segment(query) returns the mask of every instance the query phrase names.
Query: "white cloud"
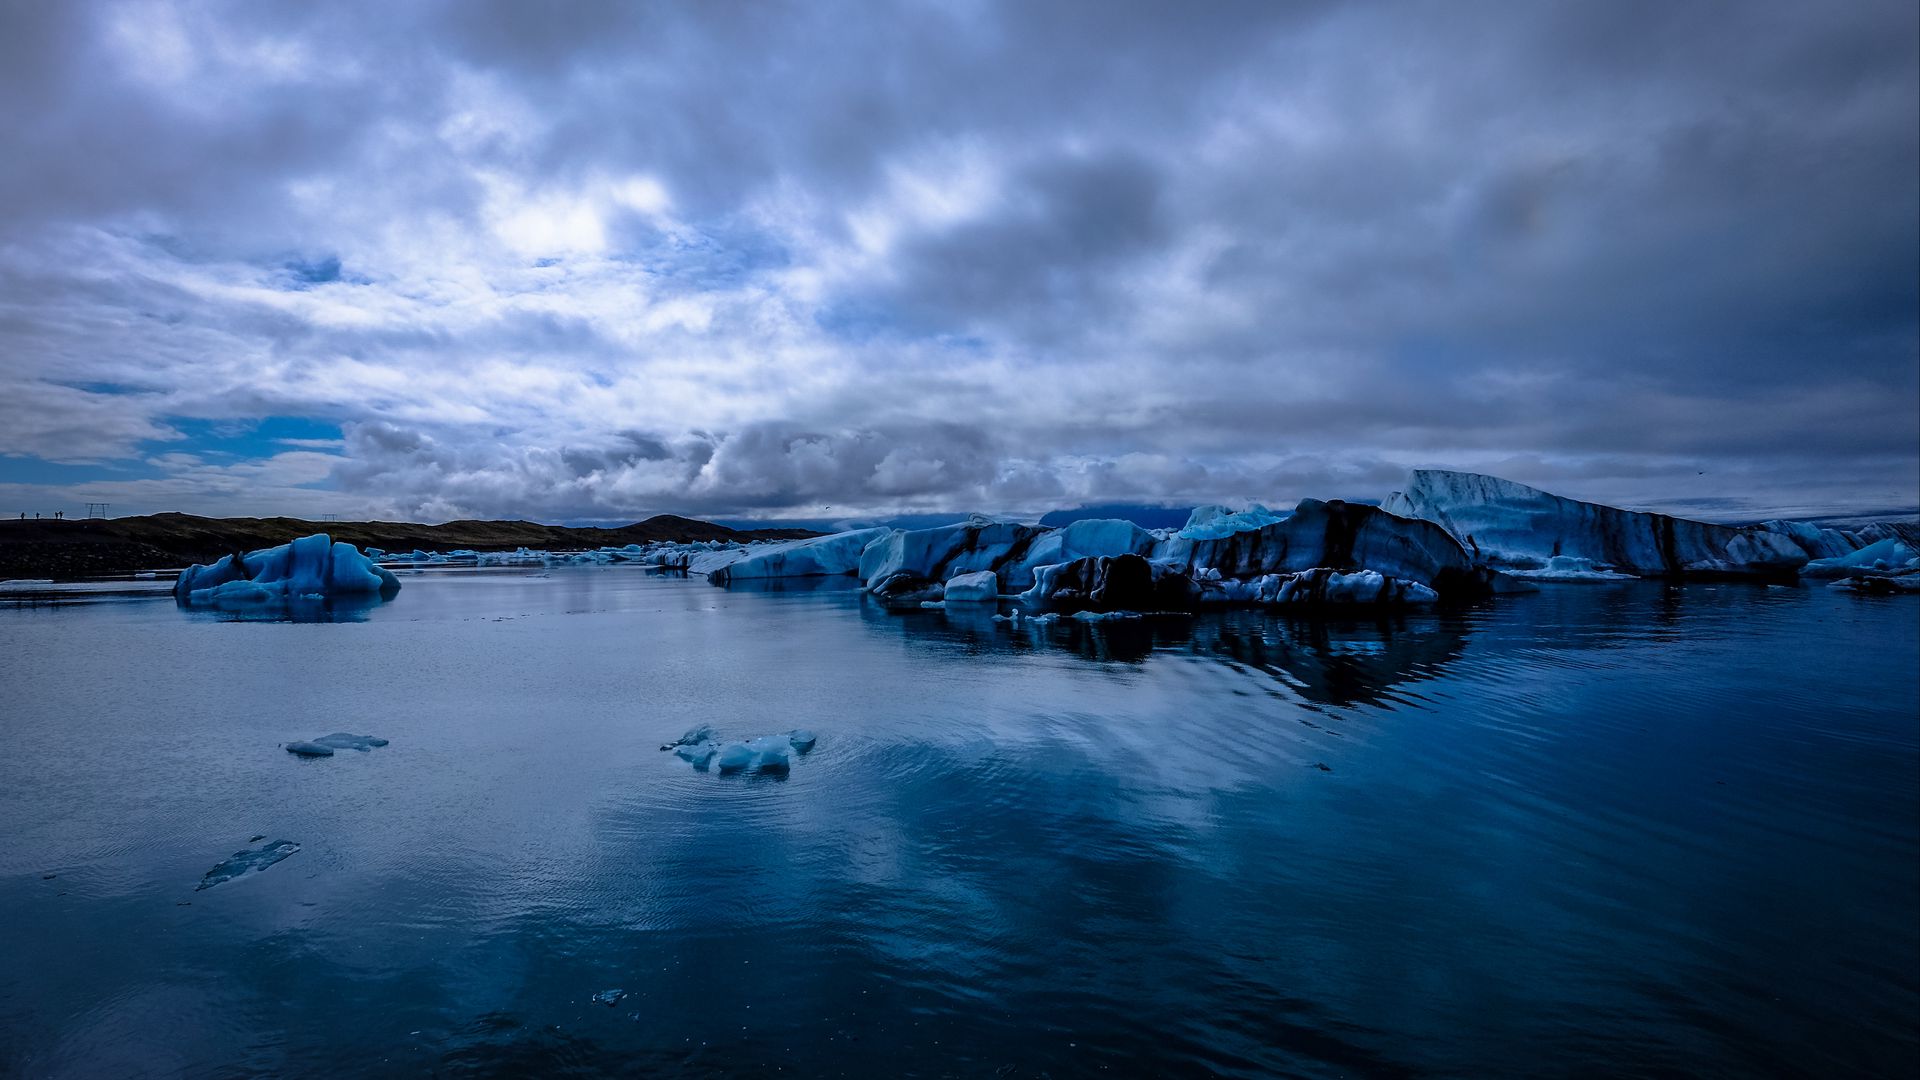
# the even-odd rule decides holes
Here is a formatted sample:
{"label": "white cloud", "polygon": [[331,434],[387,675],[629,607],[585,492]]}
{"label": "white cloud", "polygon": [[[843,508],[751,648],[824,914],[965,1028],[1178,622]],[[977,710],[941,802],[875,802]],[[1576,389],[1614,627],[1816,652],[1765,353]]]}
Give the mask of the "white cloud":
{"label": "white cloud", "polygon": [[[251,511],[306,502],[387,513],[626,517],[668,509],[741,515],[977,508],[1034,511],[1079,501],[1380,496],[1405,465],[1509,466],[1540,482],[1718,507],[1688,477],[1737,478],[1757,506],[1920,501],[1915,231],[1920,218],[1913,11],[1895,4],[1834,17],[1785,4],[1706,22],[1681,10],[1610,14],[1543,9],[1475,21],[1421,7],[1057,17],[1027,4],[795,17],[747,28],[704,9],[658,9],[628,21],[386,4],[302,10],[218,4],[10,8],[0,31],[0,87],[21,103],[1,127],[0,302],[0,455],[161,471],[162,479],[110,480],[117,504]],[[274,416],[343,425],[344,438],[283,437],[248,462],[210,467],[193,425]],[[77,497],[74,484],[18,491]]]}

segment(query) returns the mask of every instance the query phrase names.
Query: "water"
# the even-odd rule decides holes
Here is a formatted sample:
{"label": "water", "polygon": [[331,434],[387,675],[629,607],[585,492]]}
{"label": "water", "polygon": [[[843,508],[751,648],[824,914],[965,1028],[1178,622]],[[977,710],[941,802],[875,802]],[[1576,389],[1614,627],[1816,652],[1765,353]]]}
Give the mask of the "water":
{"label": "water", "polygon": [[[453,1075],[1248,1076],[1913,1075],[1920,1048],[1920,604],[1809,588],[1638,585],[1559,588],[1463,615],[1326,624],[1239,613],[1185,620],[1015,629],[958,613],[887,614],[843,586],[743,592],[609,568],[416,575],[391,605],[326,613],[339,622],[244,622],[178,611],[168,599],[95,593],[74,604],[0,596],[5,748],[0,778],[0,1073],[34,1076]],[[811,727],[820,742],[784,779],[701,774],[658,748],[700,722],[740,737]],[[258,836],[302,846],[284,862],[200,893],[201,875]],[[390,747],[303,761],[278,745],[340,730],[385,736]]]}

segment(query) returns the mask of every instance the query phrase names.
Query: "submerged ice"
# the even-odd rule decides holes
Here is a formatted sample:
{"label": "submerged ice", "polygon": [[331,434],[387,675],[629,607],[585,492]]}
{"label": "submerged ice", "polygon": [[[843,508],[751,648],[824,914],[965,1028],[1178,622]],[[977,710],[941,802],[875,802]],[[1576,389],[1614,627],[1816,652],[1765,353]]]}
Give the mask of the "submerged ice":
{"label": "submerged ice", "polygon": [[204,890],[227,882],[239,877],[264,870],[300,851],[299,844],[281,839],[258,849],[246,849],[236,852],[230,857],[208,870],[195,891]]}
{"label": "submerged ice", "polygon": [[289,753],[309,757],[322,757],[333,756],[336,750],[353,750],[365,753],[375,748],[389,745],[389,740],[369,735],[361,735],[343,732],[337,732],[307,741],[298,741],[285,744],[285,748]]}

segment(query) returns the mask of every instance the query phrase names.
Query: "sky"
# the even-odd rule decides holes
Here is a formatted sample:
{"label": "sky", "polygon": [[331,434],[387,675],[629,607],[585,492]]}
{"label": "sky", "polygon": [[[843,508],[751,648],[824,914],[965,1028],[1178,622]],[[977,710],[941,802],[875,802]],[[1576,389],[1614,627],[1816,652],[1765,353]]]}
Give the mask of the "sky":
{"label": "sky", "polygon": [[663,512],[743,520],[839,520],[969,510],[1027,515],[1069,506],[1383,498],[1414,466],[1483,470],[1578,497],[1731,521],[1920,506],[1920,7],[1911,0],[1527,3],[834,2],[0,3],[0,512],[135,513],[627,521]]}

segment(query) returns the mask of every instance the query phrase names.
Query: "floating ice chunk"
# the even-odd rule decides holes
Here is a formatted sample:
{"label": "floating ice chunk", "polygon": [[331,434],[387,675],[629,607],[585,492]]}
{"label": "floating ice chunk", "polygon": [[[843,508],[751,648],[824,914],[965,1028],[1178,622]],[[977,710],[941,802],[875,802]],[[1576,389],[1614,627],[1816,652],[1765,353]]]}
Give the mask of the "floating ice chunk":
{"label": "floating ice chunk", "polygon": [[992,602],[998,599],[998,579],[994,571],[984,570],[955,576],[945,583],[944,597],[947,602]]}
{"label": "floating ice chunk", "polygon": [[221,606],[250,605],[291,599],[353,595],[390,597],[401,588],[397,578],[349,544],[333,542],[328,535],[320,532],[277,547],[262,549],[239,556],[226,556],[207,566],[196,564],[181,573],[173,589],[178,603]]}
{"label": "floating ice chunk", "polygon": [[1140,613],[1131,611],[1105,611],[1081,610],[1073,614],[1071,618],[1085,622],[1107,621],[1114,620],[1131,620],[1144,618]]}
{"label": "floating ice chunk", "polygon": [[338,732],[315,739],[312,743],[336,749],[349,749],[366,752],[373,748],[389,746],[389,740],[369,735],[360,735],[342,732]]}
{"label": "floating ice chunk", "polygon": [[1828,587],[1872,595],[1890,595],[1908,593],[1920,593],[1920,572],[1886,576],[1858,574],[1831,583]]}
{"label": "floating ice chunk", "polygon": [[601,1004],[611,1007],[617,1005],[627,994],[624,989],[615,988],[606,990],[593,994],[591,999],[594,1003]]}
{"label": "floating ice chunk", "polygon": [[710,742],[699,742],[701,743],[676,745],[672,748],[676,756],[690,763],[698,770],[706,770],[717,752],[717,748]]}
{"label": "floating ice chunk", "polygon": [[333,756],[335,752],[334,748],[314,742],[306,741],[296,741],[285,744],[286,751],[299,756],[308,757],[320,757]]}
{"label": "floating ice chunk", "polygon": [[210,869],[204,876],[196,891],[207,889],[250,873],[261,871],[298,852],[301,848],[298,844],[290,841],[280,840],[259,849],[248,849],[235,852],[233,856]]}
{"label": "floating ice chunk", "polygon": [[810,751],[816,743],[816,736],[810,729],[796,729],[788,733],[789,741],[793,748],[802,753]]}
{"label": "floating ice chunk", "polygon": [[788,736],[764,736],[743,742],[732,743],[720,749],[714,760],[719,771],[724,774],[747,772],[785,773],[790,768],[790,752],[794,746]]}

